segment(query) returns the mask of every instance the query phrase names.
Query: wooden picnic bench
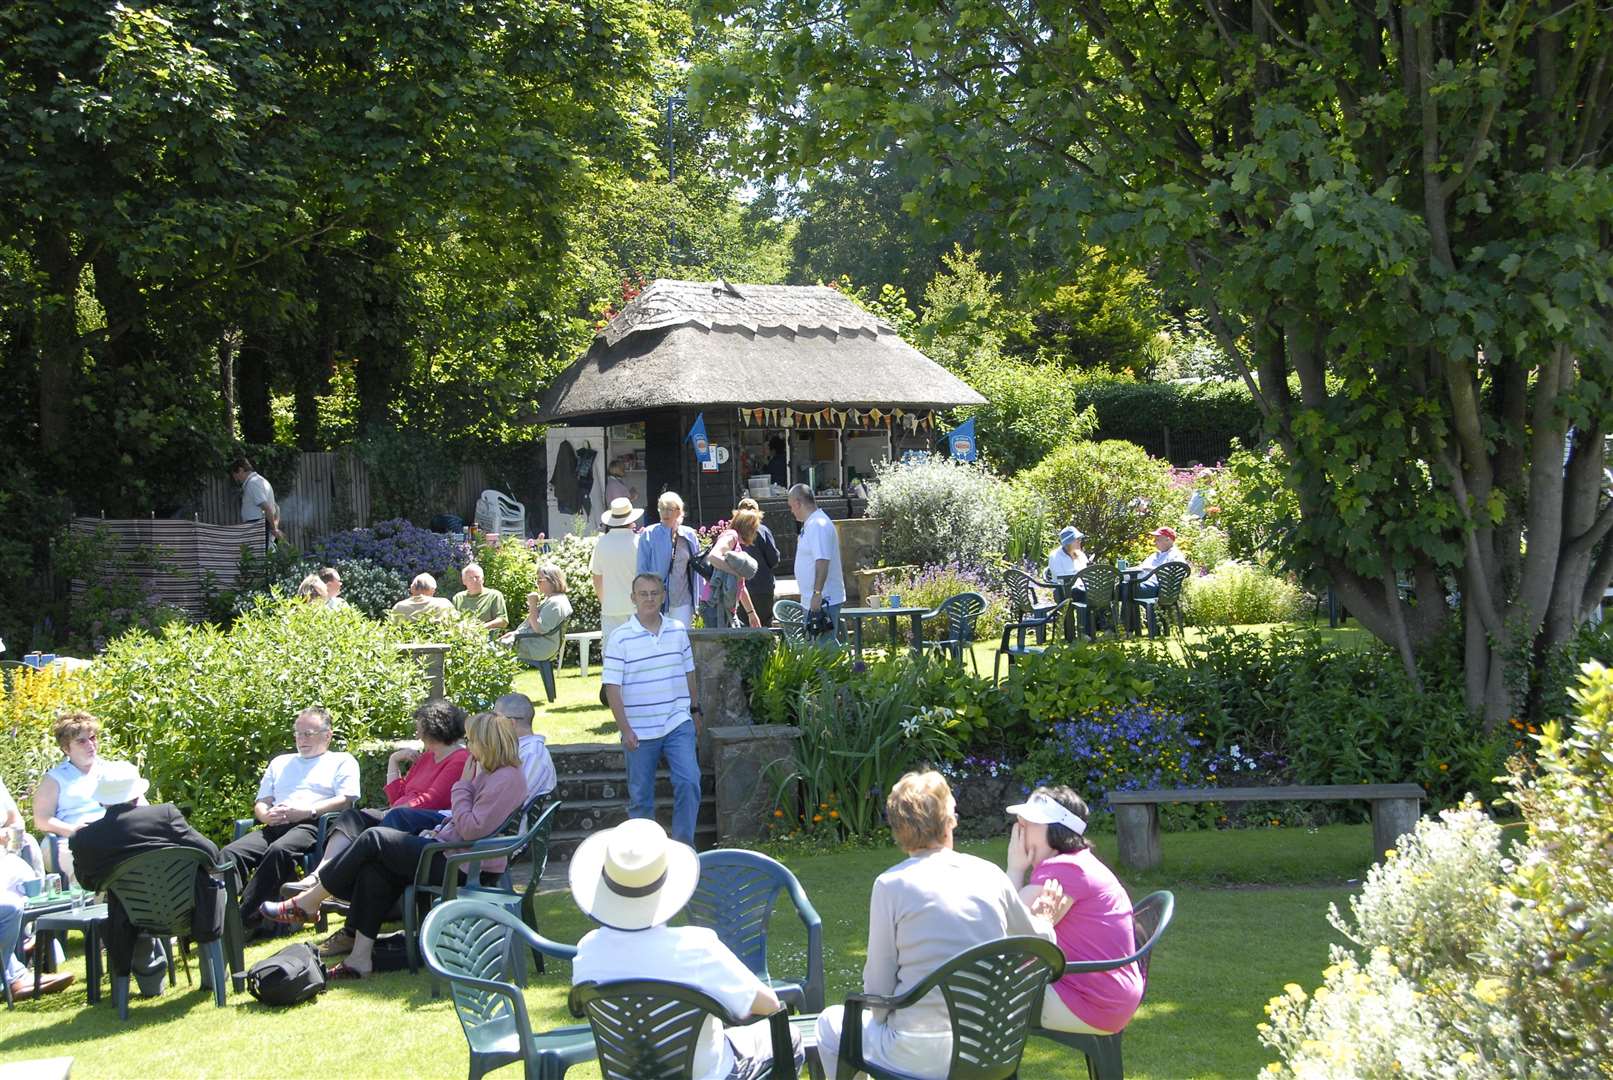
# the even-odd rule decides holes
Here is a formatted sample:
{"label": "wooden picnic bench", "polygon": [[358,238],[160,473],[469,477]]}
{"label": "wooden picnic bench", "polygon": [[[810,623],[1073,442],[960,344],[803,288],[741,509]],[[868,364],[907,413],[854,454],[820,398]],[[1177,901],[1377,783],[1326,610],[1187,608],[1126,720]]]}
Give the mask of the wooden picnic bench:
{"label": "wooden picnic bench", "polygon": [[1426,793],[1420,785],[1409,783],[1110,791],[1106,796],[1115,813],[1120,863],[1135,869],[1152,869],[1161,863],[1161,856],[1158,806],[1163,803],[1326,801],[1360,800],[1370,802],[1375,857],[1379,858],[1416,825]]}

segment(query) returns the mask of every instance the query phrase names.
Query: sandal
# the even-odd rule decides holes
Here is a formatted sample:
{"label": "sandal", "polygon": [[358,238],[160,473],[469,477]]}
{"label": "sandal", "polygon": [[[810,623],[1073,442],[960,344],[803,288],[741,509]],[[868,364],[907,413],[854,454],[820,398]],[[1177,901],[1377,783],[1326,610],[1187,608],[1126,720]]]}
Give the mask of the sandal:
{"label": "sandal", "polygon": [[328,968],[326,974],[329,981],[357,981],[367,978],[368,974],[357,969],[344,962],[340,962],[334,966]]}
{"label": "sandal", "polygon": [[323,958],[340,956],[351,952],[354,945],[354,932],[345,928],[332,934],[319,944],[318,949],[319,955]]}
{"label": "sandal", "polygon": [[316,922],[318,917],[305,911],[293,901],[287,900],[282,902],[265,901],[260,905],[259,914],[264,919],[280,925],[299,926]]}

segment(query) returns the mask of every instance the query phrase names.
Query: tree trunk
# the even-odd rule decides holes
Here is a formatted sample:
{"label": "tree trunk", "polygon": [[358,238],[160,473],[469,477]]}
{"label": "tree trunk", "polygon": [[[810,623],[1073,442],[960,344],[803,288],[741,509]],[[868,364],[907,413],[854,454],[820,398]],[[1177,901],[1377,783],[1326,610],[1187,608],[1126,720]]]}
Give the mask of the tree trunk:
{"label": "tree trunk", "polygon": [[241,438],[243,442],[254,444],[267,444],[273,442],[274,435],[271,402],[270,380],[273,360],[270,334],[260,329],[255,329],[245,334],[239,351],[237,369]]}
{"label": "tree trunk", "polygon": [[230,330],[221,334],[217,342],[218,380],[221,404],[221,429],[226,442],[233,445],[237,440],[236,411],[236,383],[235,360],[239,344],[238,331]]}
{"label": "tree trunk", "polygon": [[47,459],[57,459],[69,449],[73,430],[73,385],[76,379],[81,351],[77,330],[76,295],[80,266],[73,253],[69,235],[48,223],[40,226],[35,237],[35,260],[45,275],[45,289],[37,304],[32,334],[39,363],[39,417],[40,447]]}

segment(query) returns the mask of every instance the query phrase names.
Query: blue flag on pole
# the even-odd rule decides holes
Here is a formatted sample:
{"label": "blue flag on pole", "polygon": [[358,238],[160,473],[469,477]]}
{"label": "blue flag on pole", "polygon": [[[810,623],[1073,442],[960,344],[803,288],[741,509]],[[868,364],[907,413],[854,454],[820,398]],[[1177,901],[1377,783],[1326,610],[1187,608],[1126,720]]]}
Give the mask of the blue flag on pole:
{"label": "blue flag on pole", "polygon": [[698,461],[703,464],[709,455],[710,449],[702,412],[695,419],[685,440],[692,444]]}
{"label": "blue flag on pole", "polygon": [[972,462],[977,461],[977,448],[974,418],[970,418],[947,435],[947,445],[953,461]]}

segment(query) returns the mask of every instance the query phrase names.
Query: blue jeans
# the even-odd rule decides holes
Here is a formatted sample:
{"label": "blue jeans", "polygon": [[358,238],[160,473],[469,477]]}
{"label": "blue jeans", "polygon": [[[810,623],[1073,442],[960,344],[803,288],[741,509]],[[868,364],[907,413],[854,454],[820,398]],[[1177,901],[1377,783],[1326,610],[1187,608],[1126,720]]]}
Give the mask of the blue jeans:
{"label": "blue jeans", "polygon": [[655,819],[655,773],[661,758],[666,758],[675,797],[671,833],[672,838],[693,846],[701,793],[696,734],[693,721],[688,720],[660,738],[639,740],[637,750],[624,750],[628,776],[629,818]]}
{"label": "blue jeans", "polygon": [[17,952],[24,908],[22,899],[9,891],[0,893],[0,977],[4,977],[8,982],[14,982],[26,975],[28,970],[19,958]]}
{"label": "blue jeans", "polygon": [[436,827],[444,821],[446,816],[444,811],[413,808],[395,808],[387,811],[380,823],[380,827],[392,828],[408,833],[418,835]]}

